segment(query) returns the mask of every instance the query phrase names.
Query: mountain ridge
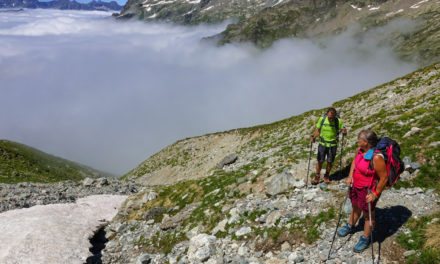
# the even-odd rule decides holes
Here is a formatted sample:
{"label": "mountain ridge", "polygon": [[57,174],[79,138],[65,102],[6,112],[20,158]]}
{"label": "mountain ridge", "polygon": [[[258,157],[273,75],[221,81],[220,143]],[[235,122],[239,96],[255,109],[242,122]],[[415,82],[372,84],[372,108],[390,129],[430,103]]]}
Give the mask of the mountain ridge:
{"label": "mountain ridge", "polygon": [[380,44],[391,46],[401,59],[417,61],[421,67],[440,61],[440,3],[436,1],[398,0],[361,0],[353,1],[331,0],[283,0],[279,1],[269,0],[236,0],[232,1],[220,0],[206,0],[202,1],[178,0],[163,1],[155,0],[129,0],[119,14],[114,15],[120,19],[134,18],[149,21],[168,22],[187,25],[206,23],[218,23],[228,19],[233,20],[222,33],[207,38],[221,45],[232,43],[249,42],[263,49],[270,47],[274,42],[280,39],[293,37],[319,40],[346,31],[350,25],[358,24],[359,28],[353,35],[361,38],[371,31],[403,19],[410,21],[412,30],[408,30],[407,26],[397,26],[392,30],[380,36]]}
{"label": "mountain ridge", "polygon": [[30,182],[54,182],[70,180],[75,181],[79,181],[87,177],[95,178],[104,177],[116,177],[109,173],[100,171],[84,165],[62,158],[51,155],[32,147],[19,143],[7,140],[0,140],[0,183],[7,183]]}

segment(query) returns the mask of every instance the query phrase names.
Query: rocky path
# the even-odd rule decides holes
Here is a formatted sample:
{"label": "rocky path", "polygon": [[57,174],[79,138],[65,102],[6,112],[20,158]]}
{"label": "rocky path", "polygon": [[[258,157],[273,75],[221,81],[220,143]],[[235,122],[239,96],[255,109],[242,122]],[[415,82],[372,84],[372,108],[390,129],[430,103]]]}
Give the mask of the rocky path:
{"label": "rocky path", "polygon": [[86,178],[81,182],[62,182],[50,184],[30,183],[6,184],[0,184],[0,213],[8,210],[31,207],[35,205],[43,205],[61,203],[71,203],[80,198],[92,195],[106,194],[123,195],[129,195],[137,192],[141,188],[139,184],[135,185],[114,179],[101,178],[97,179]]}
{"label": "rocky path", "polygon": [[[148,240],[155,234],[166,231],[161,229],[164,223],[156,223],[149,221],[113,222],[106,228],[113,238],[108,244],[103,253],[103,263],[201,263],[234,263],[247,264],[282,263],[371,263],[371,248],[360,254],[355,254],[352,249],[362,233],[363,219],[359,222],[355,233],[344,238],[336,237],[331,256],[327,262],[328,254],[335,229],[339,209],[347,189],[343,182],[330,185],[329,189],[325,190],[315,187],[306,189],[304,184],[297,184],[297,188],[286,195],[267,198],[263,195],[257,194],[250,194],[244,199],[239,199],[231,206],[226,206],[222,208],[225,218],[211,232],[205,233],[202,228],[196,227],[190,230],[185,230],[188,240],[178,243],[168,255],[142,253],[138,243],[142,237]],[[374,245],[376,258],[381,257],[381,263],[400,263],[388,255],[391,250],[393,237],[399,232],[405,232],[403,225],[411,217],[419,217],[440,209],[438,203],[440,198],[431,190],[423,190],[419,188],[409,189],[403,188],[399,190],[389,189],[384,192],[377,206],[377,220],[376,241]],[[269,228],[280,229],[284,227],[299,224],[305,218],[318,215],[321,211],[325,211],[331,206],[337,209],[335,220],[318,222],[314,225],[320,237],[314,243],[308,244],[292,238],[280,239],[271,247],[267,232],[254,236],[255,228]],[[267,212],[253,220],[244,212],[251,212],[256,210]],[[213,235],[219,231],[226,231],[228,235],[222,239]],[[343,212],[349,213],[351,207],[348,202],[343,208]],[[341,225],[348,221],[345,213],[341,221]],[[399,252],[402,258],[405,252]]]}

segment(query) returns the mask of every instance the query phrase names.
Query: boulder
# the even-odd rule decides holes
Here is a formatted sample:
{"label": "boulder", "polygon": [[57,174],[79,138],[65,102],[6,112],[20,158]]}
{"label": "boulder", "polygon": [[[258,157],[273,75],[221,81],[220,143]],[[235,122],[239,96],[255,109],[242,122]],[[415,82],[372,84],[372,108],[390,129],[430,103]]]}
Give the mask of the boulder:
{"label": "boulder", "polygon": [[282,213],[281,212],[277,210],[278,211],[274,211],[269,214],[266,219],[266,226],[273,226],[278,219],[282,216]]}
{"label": "boulder", "polygon": [[209,235],[205,234],[200,234],[190,239],[190,241],[187,256],[188,256],[188,260],[192,263],[196,263],[203,262],[209,259],[215,252],[215,247],[216,237],[214,236]]}
{"label": "boulder", "polygon": [[199,226],[197,226],[195,227],[186,233],[186,236],[190,239],[200,234],[202,230],[203,229]]}
{"label": "boulder", "polygon": [[137,259],[136,264],[150,264],[151,262],[151,256],[148,254],[144,254],[140,255]]}
{"label": "boulder", "polygon": [[301,179],[301,180],[294,181],[296,182],[292,185],[296,188],[301,188],[305,186],[305,184],[304,180]]}
{"label": "boulder", "polygon": [[281,173],[275,176],[271,179],[269,181],[265,181],[266,190],[266,194],[270,196],[274,196],[279,194],[286,193],[291,187],[295,186],[296,181],[294,177],[289,173],[286,170]]}
{"label": "boulder", "polygon": [[242,236],[247,234],[251,232],[252,231],[250,227],[243,227],[241,228],[235,232],[235,235],[238,236]]}
{"label": "boulder", "polygon": [[227,219],[223,219],[225,220],[220,221],[217,226],[213,229],[212,233],[214,234],[220,231],[220,232],[224,232],[227,230],[225,229],[227,222],[228,224],[228,220]]}
{"label": "boulder", "polygon": [[417,133],[419,133],[422,129],[416,127],[412,127],[411,130],[406,133],[403,137],[404,138],[406,138],[416,134]]}
{"label": "boulder", "polygon": [[431,142],[429,145],[429,147],[436,147],[440,145],[440,141],[435,141],[437,142]]}
{"label": "boulder", "polygon": [[107,186],[109,183],[107,178],[101,177],[103,178],[98,178],[96,181],[96,186],[100,188],[104,186]]}
{"label": "boulder", "polygon": [[158,196],[156,192],[152,191],[147,191],[142,198],[142,202],[145,203],[147,203],[149,201],[155,200],[157,197]]}
{"label": "boulder", "polygon": [[291,246],[286,240],[281,246],[281,251],[284,252],[291,251]]}
{"label": "boulder", "polygon": [[305,192],[304,197],[304,199],[308,201],[310,201],[314,199],[317,195],[317,193],[319,189],[309,189]]}
{"label": "boulder", "polygon": [[410,165],[412,170],[416,170],[421,168],[421,164],[417,162],[411,162]]}
{"label": "boulder", "polygon": [[194,209],[195,209],[201,204],[199,203],[194,203],[196,204],[192,204],[188,205],[175,215],[171,217],[163,218],[163,220],[160,226],[161,229],[164,230],[174,228],[181,224],[185,220],[189,218]]}
{"label": "boulder", "polygon": [[404,181],[409,180],[411,178],[411,174],[410,172],[405,170],[405,172],[404,170],[400,176],[400,179]]}
{"label": "boulder", "polygon": [[235,163],[238,158],[238,155],[235,153],[233,153],[223,158],[221,162],[218,164],[216,168],[218,169],[222,169],[224,166],[229,165]]}
{"label": "boulder", "polygon": [[416,252],[415,250],[408,250],[410,251],[405,251],[403,254],[405,258],[406,258],[417,253]]}
{"label": "boulder", "polygon": [[153,220],[157,217],[163,214],[167,211],[167,209],[163,207],[153,207],[145,213],[143,217],[145,221]]}
{"label": "boulder", "polygon": [[82,183],[82,184],[84,187],[88,187],[92,186],[95,182],[95,180],[91,178],[87,178],[89,177],[85,178]]}

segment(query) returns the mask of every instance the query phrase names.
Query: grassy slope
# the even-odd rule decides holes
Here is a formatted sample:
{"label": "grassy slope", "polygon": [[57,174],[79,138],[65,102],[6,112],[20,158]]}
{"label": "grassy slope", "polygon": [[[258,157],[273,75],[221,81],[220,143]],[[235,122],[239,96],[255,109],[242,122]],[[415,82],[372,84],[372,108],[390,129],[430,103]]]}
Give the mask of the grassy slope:
{"label": "grassy slope", "polygon": [[[262,181],[284,169],[290,169],[296,178],[302,178],[307,167],[308,151],[310,144],[307,140],[317,119],[326,109],[311,110],[303,114],[269,124],[253,127],[234,130],[246,137],[251,134],[258,136],[242,144],[238,153],[240,158],[234,169],[205,171],[207,177],[194,180],[182,181],[175,184],[154,187],[159,194],[158,199],[135,206],[128,214],[121,216],[123,221],[135,219],[141,220],[147,211],[156,207],[177,208],[169,214],[174,215],[188,204],[202,202],[181,227],[157,234],[152,238],[141,239],[138,244],[144,252],[167,252],[179,241],[186,240],[185,231],[202,224],[205,232],[210,232],[224,217],[221,208],[249,194],[264,192]],[[434,188],[435,192],[440,193],[440,144],[433,144],[440,141],[440,64],[434,64],[395,80],[333,104],[341,111],[342,118],[349,130],[343,155],[344,164],[348,164],[355,152],[357,132],[370,126],[381,136],[388,136],[398,140],[402,149],[402,156],[410,156],[413,160],[421,163],[422,167],[414,180],[407,182],[399,182],[396,187],[415,187]],[[333,204],[328,204],[325,211],[315,216],[309,216],[305,219],[294,219],[290,228],[272,228],[256,226],[247,239],[253,239],[259,234],[266,232],[273,242],[272,247],[280,246],[287,238],[312,244],[319,236],[316,227],[317,223],[332,221],[335,217]],[[398,240],[404,248],[420,250],[421,255],[415,255],[409,259],[411,263],[436,263],[440,255],[440,244],[438,240],[430,239],[426,228],[438,228],[437,224],[418,224],[417,220],[412,220],[407,224],[412,233],[408,235],[400,235]],[[166,163],[174,157],[184,156],[184,150],[176,149],[176,144],[183,143],[185,139],[167,147],[167,155],[156,154],[153,158],[157,168],[153,166],[147,167],[150,173],[162,166],[173,166]],[[244,213],[238,224],[227,225],[226,229],[253,220],[266,212],[257,210]],[[127,204],[137,204],[146,193],[142,192],[127,199]],[[403,137],[413,127],[418,127],[422,131],[409,137]],[[432,242],[429,246],[421,243],[427,239]],[[228,234],[219,232],[215,236],[222,237]],[[154,220],[161,221],[162,213]],[[431,216],[425,219],[435,218],[438,212]],[[232,237],[237,240],[246,239],[241,237]],[[183,164],[174,164],[175,166],[186,166]],[[197,138],[213,136],[208,135]],[[158,159],[163,156],[163,160]]]}
{"label": "grassy slope", "polygon": [[[423,166],[421,175],[434,175],[438,169],[437,160],[439,147],[428,147],[431,142],[440,141],[438,130],[439,122],[439,107],[438,102],[439,84],[438,63],[383,85],[364,92],[333,104],[341,113],[341,118],[347,126],[349,131],[344,152],[344,158],[349,158],[345,155],[355,149],[355,138],[360,129],[370,125],[380,135],[392,137],[401,143],[402,156],[409,156],[415,161],[419,161]],[[254,162],[261,163],[262,167],[276,171],[301,167],[308,156],[309,141],[307,141],[317,119],[326,109],[314,110],[283,120],[268,124],[213,134],[220,135],[233,132],[240,134],[244,137],[254,136],[239,147],[238,153],[243,163],[247,164]],[[152,173],[166,166],[185,168],[191,159],[195,150],[189,151],[180,147],[181,144],[191,139],[185,139],[169,146],[141,164],[130,173],[124,176],[136,178],[148,173]],[[404,134],[413,126],[417,126],[423,131],[407,139],[403,139]],[[201,140],[213,136],[212,134],[198,137]],[[211,173],[214,168],[210,168],[204,175]]]}
{"label": "grassy slope", "polygon": [[0,140],[0,182],[5,183],[30,182],[55,182],[69,180],[77,181],[87,177],[110,176],[98,171],[83,165],[44,153],[38,150],[22,144],[5,140]]}

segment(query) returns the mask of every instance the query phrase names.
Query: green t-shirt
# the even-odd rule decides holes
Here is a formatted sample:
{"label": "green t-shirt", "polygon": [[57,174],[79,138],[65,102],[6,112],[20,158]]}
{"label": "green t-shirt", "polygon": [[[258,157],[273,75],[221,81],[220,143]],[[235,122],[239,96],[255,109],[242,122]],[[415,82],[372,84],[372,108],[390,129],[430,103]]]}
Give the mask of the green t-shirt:
{"label": "green t-shirt", "polygon": [[[321,128],[320,136],[327,142],[320,142],[320,144],[324,145],[325,146],[336,146],[336,143],[325,143],[328,142],[332,142],[332,141],[336,140],[338,135],[337,134],[335,121],[331,122],[330,123],[327,117],[325,118],[322,129],[321,124],[323,117],[320,117],[316,125],[317,128]],[[343,124],[341,120],[339,118],[338,123],[340,132],[343,128]]]}

